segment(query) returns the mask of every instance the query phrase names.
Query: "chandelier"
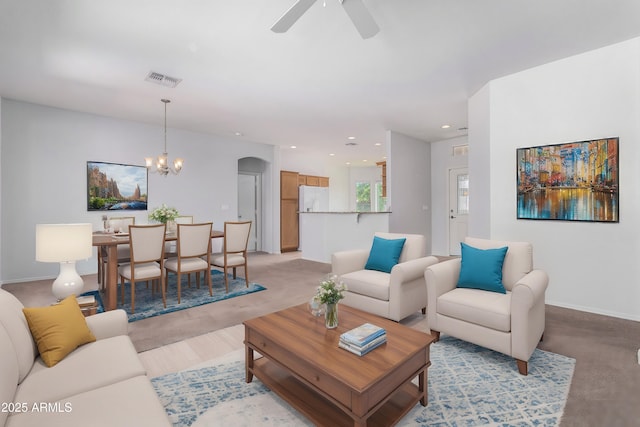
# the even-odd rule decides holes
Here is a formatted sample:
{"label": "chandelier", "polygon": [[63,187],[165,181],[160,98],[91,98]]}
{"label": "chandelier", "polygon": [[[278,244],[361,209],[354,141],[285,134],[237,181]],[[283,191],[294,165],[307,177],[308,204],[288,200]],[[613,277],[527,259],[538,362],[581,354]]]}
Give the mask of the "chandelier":
{"label": "chandelier", "polygon": [[[167,143],[167,123],[166,114],[167,104],[172,101],[166,99],[160,99],[164,104],[164,152],[155,159],[152,157],[146,157],[145,160],[146,166],[151,172],[161,174],[159,175],[167,176],[170,172],[175,175],[179,174],[183,166],[184,159],[180,158],[176,158],[173,162],[173,167],[170,167],[168,162]],[[153,169],[154,159],[155,161],[155,169]]]}

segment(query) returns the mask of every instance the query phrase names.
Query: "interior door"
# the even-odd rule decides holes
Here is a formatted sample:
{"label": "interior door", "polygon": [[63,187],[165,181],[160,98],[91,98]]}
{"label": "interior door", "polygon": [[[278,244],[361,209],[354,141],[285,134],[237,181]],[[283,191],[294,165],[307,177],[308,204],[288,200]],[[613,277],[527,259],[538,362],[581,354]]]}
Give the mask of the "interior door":
{"label": "interior door", "polygon": [[258,220],[260,216],[260,174],[240,173],[238,175],[238,221],[252,221],[251,232],[249,237],[248,248],[249,251],[258,251],[261,243],[259,237],[261,224]]}
{"label": "interior door", "polygon": [[449,170],[449,251],[450,255],[461,255],[460,244],[467,235],[468,225],[469,201],[469,177],[467,168],[457,168]]}

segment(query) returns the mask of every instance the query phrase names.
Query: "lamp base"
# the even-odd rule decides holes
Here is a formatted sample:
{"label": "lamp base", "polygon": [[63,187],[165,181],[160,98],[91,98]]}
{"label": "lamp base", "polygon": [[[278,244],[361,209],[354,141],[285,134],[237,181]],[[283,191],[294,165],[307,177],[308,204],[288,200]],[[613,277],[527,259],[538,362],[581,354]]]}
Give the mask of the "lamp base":
{"label": "lamp base", "polygon": [[60,272],[52,286],[52,293],[57,299],[59,301],[73,294],[77,296],[81,293],[84,287],[83,280],[77,272],[75,266],[75,261],[66,261],[64,262],[60,262]]}

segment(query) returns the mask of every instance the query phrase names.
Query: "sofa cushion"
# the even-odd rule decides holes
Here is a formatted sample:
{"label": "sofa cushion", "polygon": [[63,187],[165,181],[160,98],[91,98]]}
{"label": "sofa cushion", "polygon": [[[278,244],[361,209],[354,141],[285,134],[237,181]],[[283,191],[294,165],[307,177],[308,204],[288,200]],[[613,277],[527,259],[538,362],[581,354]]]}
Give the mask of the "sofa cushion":
{"label": "sofa cushion", "polygon": [[510,332],[511,328],[510,306],[511,304],[511,291],[504,294],[474,289],[457,288],[438,297],[437,301],[438,313],[456,319],[504,332]]}
{"label": "sofa cushion", "polygon": [[140,375],[145,375],[145,370],[129,337],[124,335],[103,339],[78,348],[52,368],[48,368],[40,358],[36,359],[32,371],[19,387],[16,396],[16,401],[23,402],[54,402],[81,393]]}
{"label": "sofa cushion", "polygon": [[80,426],[105,427],[121,426],[154,427],[171,426],[169,419],[157,396],[147,376],[137,376],[130,379],[118,382],[56,401],[46,402],[51,403],[56,411],[35,412],[31,411],[27,413],[14,415],[9,417],[6,427],[29,427],[38,426],[57,427]]}
{"label": "sofa cushion", "polygon": [[389,292],[390,274],[374,270],[360,270],[354,272],[345,274],[340,276],[340,280],[344,282],[349,292],[365,295],[377,299],[387,301],[389,300]]}
{"label": "sofa cushion", "polygon": [[57,304],[45,307],[22,308],[31,332],[36,342],[41,358],[48,367],[52,367],[79,346],[97,340],[91,332],[77,302],[75,295],[71,295]]}
{"label": "sofa cushion", "polygon": [[502,293],[507,293],[502,282],[502,269],[505,257],[508,247],[504,247],[495,249],[479,249],[461,242],[461,267],[457,287],[462,288],[471,288]]}
{"label": "sofa cushion", "polygon": [[[19,370],[17,357],[10,337],[0,322],[0,404],[6,404],[10,402],[14,402],[14,398],[19,378]],[[8,414],[8,408],[0,408],[0,425],[4,427]]]}
{"label": "sofa cushion", "polygon": [[19,375],[18,384],[24,379],[30,371],[37,355],[37,350],[26,320],[22,311],[23,305],[14,295],[0,288],[0,320],[11,340],[18,361],[19,371]]}
{"label": "sofa cushion", "polygon": [[375,270],[390,273],[392,268],[398,263],[406,238],[396,239],[385,239],[374,235],[373,243],[365,267],[366,270]]}

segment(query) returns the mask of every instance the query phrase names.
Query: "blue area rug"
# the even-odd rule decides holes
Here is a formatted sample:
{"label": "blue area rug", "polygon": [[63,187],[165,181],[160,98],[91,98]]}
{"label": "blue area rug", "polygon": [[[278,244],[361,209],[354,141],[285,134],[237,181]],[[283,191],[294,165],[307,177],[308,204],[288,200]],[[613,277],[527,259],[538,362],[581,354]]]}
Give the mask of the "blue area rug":
{"label": "blue area rug", "polygon": [[[451,337],[446,336],[431,346],[431,366],[428,371],[428,404],[425,408],[418,404],[399,422],[398,426],[559,426],[575,367],[575,359],[536,349],[529,362],[529,376],[523,376],[518,373],[515,360],[507,356]],[[237,359],[199,369],[189,370],[153,378],[152,383],[175,427],[192,426],[197,427],[229,425],[238,426],[313,426],[310,422],[254,378],[252,383],[246,384],[244,360],[240,352]]]}
{"label": "blue area rug", "polygon": [[[213,296],[209,295],[208,287],[201,276],[200,288],[196,288],[195,274],[192,274],[191,287],[188,287],[187,275],[181,275],[181,303],[178,305],[176,274],[170,274],[167,286],[166,305],[164,309],[161,292],[152,293],[151,287],[147,288],[144,282],[137,282],[135,292],[135,313],[131,315],[131,300],[130,283],[125,282],[125,292],[124,305],[120,305],[120,291],[118,287],[118,308],[122,308],[127,312],[129,322],[132,322],[193,307],[199,306],[264,290],[264,286],[250,282],[247,289],[245,279],[241,277],[234,279],[231,274],[228,275],[229,287],[230,292],[226,293],[223,273],[217,270],[211,270]],[[99,302],[98,312],[104,311],[100,294],[95,290],[82,295],[95,295]]]}

